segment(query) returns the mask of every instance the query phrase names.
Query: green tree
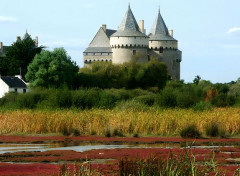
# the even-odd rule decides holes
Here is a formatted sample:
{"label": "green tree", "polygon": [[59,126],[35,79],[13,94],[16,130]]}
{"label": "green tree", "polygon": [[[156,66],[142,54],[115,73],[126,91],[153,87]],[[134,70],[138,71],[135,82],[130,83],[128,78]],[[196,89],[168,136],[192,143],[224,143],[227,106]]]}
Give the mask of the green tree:
{"label": "green tree", "polygon": [[193,81],[194,84],[198,85],[201,79],[202,78],[198,75],[196,76],[195,77]]}
{"label": "green tree", "polygon": [[1,65],[0,74],[2,75],[6,75],[11,76],[20,74],[20,70],[23,77],[24,77],[27,72],[27,68],[30,63],[31,63],[33,59],[36,54],[40,53],[43,48],[41,45],[41,47],[37,47],[35,46],[35,42],[30,36],[23,40],[18,40],[11,45],[11,46],[7,48],[6,55],[6,56],[1,59]]}
{"label": "green tree", "polygon": [[139,83],[140,87],[144,88],[151,87],[157,87],[160,89],[164,88],[168,79],[168,75],[167,68],[166,64],[157,60],[154,59],[142,65],[142,67],[140,67],[136,76],[136,78]]}
{"label": "green tree", "polygon": [[45,87],[49,88],[50,87],[57,88],[63,86],[64,84],[68,86],[70,88],[75,88],[76,84],[75,84],[74,80],[77,79],[77,74],[79,70],[78,65],[77,67],[76,63],[71,60],[70,56],[68,56],[66,51],[62,48],[56,48],[53,52],[44,50],[39,54],[37,54],[34,58],[33,62],[28,66],[28,71],[26,75],[26,79],[30,82],[30,87]]}

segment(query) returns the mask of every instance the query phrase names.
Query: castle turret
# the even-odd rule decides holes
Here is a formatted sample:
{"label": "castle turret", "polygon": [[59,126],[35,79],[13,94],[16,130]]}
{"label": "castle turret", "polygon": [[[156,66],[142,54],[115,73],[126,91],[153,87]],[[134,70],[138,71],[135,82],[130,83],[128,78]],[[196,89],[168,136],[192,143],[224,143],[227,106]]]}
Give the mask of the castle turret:
{"label": "castle turret", "polygon": [[22,40],[24,40],[28,38],[29,36],[30,38],[30,36],[27,31],[26,29],[26,32],[23,37]]}
{"label": "castle turret", "polygon": [[179,80],[180,78],[180,63],[182,58],[181,51],[178,50],[178,42],[177,40],[173,38],[173,30],[168,30],[159,10],[157,17],[153,25],[149,34],[149,42],[150,56],[159,60],[165,62],[168,68],[168,72],[172,79],[176,79]]}
{"label": "castle turret", "polygon": [[138,62],[147,62],[148,60],[148,53],[147,53],[149,42],[148,36],[147,36],[143,33],[141,31],[131,10],[130,5],[129,5],[128,9],[123,19],[121,24],[118,29],[110,38],[110,44],[112,48],[113,53],[113,57],[112,62],[115,64],[121,64],[126,62],[130,62],[133,57],[134,57],[135,55],[138,60]]}
{"label": "castle turret", "polygon": [[[151,29],[149,36],[149,47],[152,49],[160,49],[161,46],[164,49],[178,49],[178,41],[172,37],[169,33],[169,31],[161,15],[160,10],[159,11],[157,17]],[[172,31],[171,29],[171,33],[172,35]]]}

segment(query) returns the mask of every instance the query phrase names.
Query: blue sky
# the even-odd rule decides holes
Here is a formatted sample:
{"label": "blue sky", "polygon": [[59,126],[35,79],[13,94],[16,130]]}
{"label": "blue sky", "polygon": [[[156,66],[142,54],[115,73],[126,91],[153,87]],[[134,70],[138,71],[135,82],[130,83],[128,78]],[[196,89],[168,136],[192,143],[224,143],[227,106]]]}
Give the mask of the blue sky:
{"label": "blue sky", "polygon": [[163,17],[167,26],[174,30],[174,36],[179,42],[179,48],[183,53],[183,60],[181,64],[181,78],[190,83],[196,75],[200,75],[204,79],[214,82],[229,82],[240,77],[240,0],[155,0],[64,0],[43,0],[39,1],[27,0],[0,0],[0,41],[6,45],[10,45],[16,40],[16,36],[23,36],[27,29],[32,38],[39,37],[39,44],[46,46],[51,50],[57,47],[64,47],[72,58],[81,68],[83,65],[83,58],[82,53],[91,41],[101,25],[106,24],[108,29],[116,29],[120,24],[130,2],[132,10],[137,21],[142,19],[145,20],[145,28],[148,33],[157,15],[159,5]]}

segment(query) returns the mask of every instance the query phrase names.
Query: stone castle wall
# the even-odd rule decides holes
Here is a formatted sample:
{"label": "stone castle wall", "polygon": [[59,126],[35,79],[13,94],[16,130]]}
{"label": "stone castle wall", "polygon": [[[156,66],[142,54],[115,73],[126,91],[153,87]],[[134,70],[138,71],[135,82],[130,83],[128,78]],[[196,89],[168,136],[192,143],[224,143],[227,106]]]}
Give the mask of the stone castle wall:
{"label": "stone castle wall", "polygon": [[[134,55],[139,58],[138,62],[141,63],[147,62],[148,60],[148,56],[147,58],[148,53],[147,48],[141,48],[135,47],[137,48],[113,48],[113,57],[112,62],[115,64],[122,64],[128,62],[130,62]],[[135,51],[135,55],[134,53]]]}
{"label": "stone castle wall", "polygon": [[136,46],[137,47],[148,47],[149,43],[149,41],[148,37],[111,37],[110,39],[110,43],[111,47],[132,47]]}
{"label": "stone castle wall", "polygon": [[169,75],[171,75],[172,79],[177,80],[181,79],[180,78],[180,63],[182,56],[182,52],[178,50],[172,50],[168,49],[166,50],[167,49],[163,50],[163,53],[160,53],[159,50],[149,50],[149,53],[150,57],[155,58],[162,62],[166,63],[168,70]]}
{"label": "stone castle wall", "polygon": [[92,62],[99,61],[104,62],[108,62],[112,61],[112,55],[107,55],[107,52],[106,55],[102,54],[95,53],[95,55],[84,55],[83,60],[84,58],[84,64],[91,64]]}
{"label": "stone castle wall", "polygon": [[163,47],[163,49],[169,48],[174,49],[178,49],[178,42],[176,41],[149,41],[149,48],[152,49]]}

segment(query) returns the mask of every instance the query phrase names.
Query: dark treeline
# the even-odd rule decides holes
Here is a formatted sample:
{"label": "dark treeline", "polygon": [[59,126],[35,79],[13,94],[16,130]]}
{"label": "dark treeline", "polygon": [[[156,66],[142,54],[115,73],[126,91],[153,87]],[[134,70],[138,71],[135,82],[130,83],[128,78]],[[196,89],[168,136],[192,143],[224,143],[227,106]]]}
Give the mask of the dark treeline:
{"label": "dark treeline", "polygon": [[78,89],[81,87],[89,88],[93,87],[104,88],[124,88],[128,89],[141,88],[145,89],[151,87],[158,87],[159,90],[163,88],[166,84],[168,77],[166,64],[153,59],[147,63],[139,64],[137,62],[137,58],[132,60],[132,62],[119,65],[115,65],[111,63],[105,62],[96,62],[92,63],[89,67],[85,67],[79,70],[75,62],[71,60],[70,56],[68,56],[66,51],[62,48],[57,48],[52,51],[48,51],[44,50],[39,54],[36,55],[33,60],[28,66],[28,71],[26,75],[26,80],[30,82],[29,86],[32,88],[38,87],[51,88],[56,88],[67,87],[74,90]]}
{"label": "dark treeline", "polygon": [[91,65],[91,67],[86,67],[81,69],[76,83],[78,83],[77,87],[97,87],[105,89],[106,88],[123,88],[130,89],[139,88],[146,89],[150,87],[157,87],[159,90],[165,87],[168,78],[167,69],[166,65],[163,63],[153,59],[149,63],[139,64],[135,61],[129,63],[125,63],[121,65],[114,65],[111,63],[96,62]]}
{"label": "dark treeline", "polygon": [[174,108],[192,108],[195,110],[209,110],[213,107],[217,107],[240,106],[240,86],[238,82],[229,84],[213,84],[209,81],[201,80],[197,83],[190,83],[186,84],[182,81],[168,81],[165,87],[161,91],[156,87],[150,87],[147,89],[118,89],[110,88],[112,89],[90,88],[81,88],[77,90],[70,90],[67,88],[58,89],[40,88],[34,88],[31,92],[24,94],[9,93],[0,100],[0,107],[4,109],[20,109],[24,108],[31,109],[48,109],[71,108],[84,109],[99,108],[110,109],[114,108],[125,109],[130,109],[128,108],[143,110],[149,107]]}

